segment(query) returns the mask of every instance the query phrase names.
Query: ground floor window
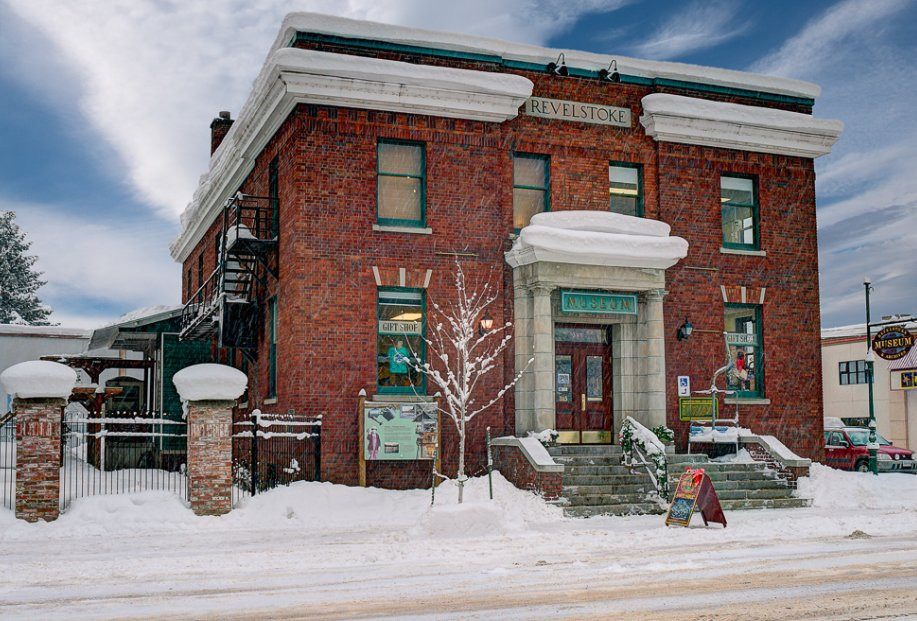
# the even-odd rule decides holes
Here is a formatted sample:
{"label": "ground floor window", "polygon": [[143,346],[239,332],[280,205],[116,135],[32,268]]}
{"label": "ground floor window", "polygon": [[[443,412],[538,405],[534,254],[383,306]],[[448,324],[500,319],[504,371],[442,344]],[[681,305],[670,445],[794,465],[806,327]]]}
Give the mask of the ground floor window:
{"label": "ground floor window", "polygon": [[759,305],[727,304],[725,308],[725,323],[726,341],[735,364],[735,370],[727,375],[727,389],[736,391],[739,397],[755,398],[764,396],[764,355],[762,337],[761,309]]}
{"label": "ground floor window", "polygon": [[269,301],[269,374],[268,399],[277,397],[277,297],[272,297]]}
{"label": "ground floor window", "polygon": [[376,350],[377,386],[380,393],[425,394],[425,376],[417,371],[414,366],[425,362],[425,343],[423,339],[425,324],[425,303],[423,290],[401,288],[399,289],[380,289],[378,293],[377,314],[377,341]]}
{"label": "ground floor window", "polygon": [[867,375],[866,360],[855,360],[851,361],[839,362],[839,381],[841,385],[862,384],[868,383]]}

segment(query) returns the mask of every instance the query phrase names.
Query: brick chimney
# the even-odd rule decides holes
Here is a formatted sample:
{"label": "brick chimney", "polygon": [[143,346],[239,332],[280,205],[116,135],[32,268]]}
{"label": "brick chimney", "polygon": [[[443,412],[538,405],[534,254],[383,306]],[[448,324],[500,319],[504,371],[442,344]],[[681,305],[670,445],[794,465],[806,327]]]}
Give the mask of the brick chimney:
{"label": "brick chimney", "polygon": [[210,126],[211,132],[211,156],[222,142],[234,122],[230,117],[230,111],[220,111],[218,117],[213,119]]}

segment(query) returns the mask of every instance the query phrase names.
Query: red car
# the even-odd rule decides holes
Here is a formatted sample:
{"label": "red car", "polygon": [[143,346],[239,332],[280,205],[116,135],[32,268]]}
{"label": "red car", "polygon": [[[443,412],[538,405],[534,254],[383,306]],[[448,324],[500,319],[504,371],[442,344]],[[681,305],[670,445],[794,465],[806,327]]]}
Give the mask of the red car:
{"label": "red car", "polygon": [[[834,468],[864,472],[869,472],[869,452],[867,448],[869,433],[867,428],[857,427],[825,428],[826,456],[826,464]],[[917,473],[917,465],[912,451],[897,447],[877,433],[877,438],[879,446],[877,455],[879,472],[887,472]]]}

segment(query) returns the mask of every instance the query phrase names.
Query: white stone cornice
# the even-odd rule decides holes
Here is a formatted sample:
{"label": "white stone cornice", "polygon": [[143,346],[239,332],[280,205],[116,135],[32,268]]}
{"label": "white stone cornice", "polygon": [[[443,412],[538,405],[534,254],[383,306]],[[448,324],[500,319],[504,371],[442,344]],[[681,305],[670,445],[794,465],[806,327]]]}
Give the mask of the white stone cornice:
{"label": "white stone cornice", "polygon": [[228,196],[235,192],[252,169],[255,159],[297,104],[303,103],[399,112],[490,122],[501,122],[515,118],[526,99],[531,95],[533,84],[526,78],[517,75],[413,64],[395,61],[290,48],[275,50],[264,67],[239,117],[212,158],[209,172],[202,177],[193,199],[182,217],[183,231],[171,244],[172,257],[177,261],[184,261],[204,234]]}
{"label": "white stone cornice", "polygon": [[843,124],[835,120],[814,119],[811,115],[769,108],[705,100],[690,97],[656,93],[642,98],[644,114],[639,118],[648,135],[658,141],[707,146],[812,158],[827,154],[842,132]]}

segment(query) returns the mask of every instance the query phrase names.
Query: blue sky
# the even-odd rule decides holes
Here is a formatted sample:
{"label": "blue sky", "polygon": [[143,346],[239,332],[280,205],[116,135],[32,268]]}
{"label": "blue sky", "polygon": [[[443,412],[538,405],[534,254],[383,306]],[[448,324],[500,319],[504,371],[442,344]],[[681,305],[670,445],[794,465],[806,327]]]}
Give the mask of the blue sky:
{"label": "blue sky", "polygon": [[917,88],[917,0],[812,0],[550,1],[530,0],[402,1],[179,0],[0,0],[0,209],[13,209],[31,240],[48,284],[40,292],[62,325],[92,327],[139,306],[179,302],[179,268],[168,255],[168,243],[178,232],[178,220],[209,160],[209,122],[218,110],[238,112],[286,11],[309,10],[392,23],[496,37],[521,42],[754,71],[812,81],[823,87],[814,114],[844,121],[846,130],[831,154],[816,160],[823,326],[863,321],[862,277],[869,275],[875,285],[874,314],[917,311],[917,124],[913,110]]}

